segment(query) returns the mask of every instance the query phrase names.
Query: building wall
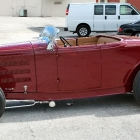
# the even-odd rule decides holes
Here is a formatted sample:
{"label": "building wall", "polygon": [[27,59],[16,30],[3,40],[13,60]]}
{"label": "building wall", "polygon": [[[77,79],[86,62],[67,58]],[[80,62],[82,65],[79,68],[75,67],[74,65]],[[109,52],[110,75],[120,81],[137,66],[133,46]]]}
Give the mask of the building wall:
{"label": "building wall", "polygon": [[92,2],[96,2],[96,0],[43,0],[43,7],[42,16],[65,16],[65,12],[68,4],[71,3],[77,3]]}
{"label": "building wall", "polygon": [[136,8],[140,10],[140,0],[108,0],[108,2],[126,2],[131,4],[135,6]]}
{"label": "building wall", "polygon": [[34,0],[34,2],[31,0],[0,0],[0,16],[19,16],[19,10],[22,9],[27,9],[28,16],[41,16],[41,7],[42,3],[41,0]]}
{"label": "building wall", "polygon": [[133,5],[138,9],[140,10],[140,0],[127,0],[127,2],[132,4]]}
{"label": "building wall", "polygon": [[27,16],[44,16],[42,17],[51,16],[65,16],[65,14],[66,8],[69,3],[76,3],[93,2],[126,2],[130,3],[136,7],[140,10],[140,0],[0,0],[0,16],[19,16],[20,14],[19,10],[20,11],[22,9],[26,9],[27,11]]}
{"label": "building wall", "polygon": [[[0,7],[0,17],[1,15],[4,16],[8,16],[6,15],[10,16],[12,14],[12,10],[14,3],[12,5],[12,1],[6,0],[0,0],[0,4],[1,2]],[[8,4],[7,5],[7,3],[8,3]]]}
{"label": "building wall", "polygon": [[19,16],[20,14],[19,10],[20,11],[22,9],[26,9],[27,11],[27,16],[65,16],[65,14],[66,8],[69,3],[75,3],[92,2],[96,2],[96,0],[0,0],[0,16]]}

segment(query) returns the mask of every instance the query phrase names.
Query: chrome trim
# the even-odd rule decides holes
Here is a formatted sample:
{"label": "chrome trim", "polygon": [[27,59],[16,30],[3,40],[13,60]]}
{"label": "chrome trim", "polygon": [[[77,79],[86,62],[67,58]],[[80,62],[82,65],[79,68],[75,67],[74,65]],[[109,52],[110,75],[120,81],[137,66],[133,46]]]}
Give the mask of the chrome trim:
{"label": "chrome trim", "polygon": [[31,104],[25,105],[19,105],[15,106],[17,105],[13,106],[5,107],[5,109],[18,108],[27,107],[34,106],[36,104],[40,104],[38,103],[42,104],[45,103],[49,103],[49,101],[41,101],[27,100],[6,100],[6,102],[26,102],[24,103],[29,102],[31,102]]}
{"label": "chrome trim", "polygon": [[22,86],[24,87],[24,94],[27,94],[27,90],[28,86],[26,85]]}
{"label": "chrome trim", "polygon": [[13,88],[5,88],[5,90],[9,90],[10,91],[15,89]]}

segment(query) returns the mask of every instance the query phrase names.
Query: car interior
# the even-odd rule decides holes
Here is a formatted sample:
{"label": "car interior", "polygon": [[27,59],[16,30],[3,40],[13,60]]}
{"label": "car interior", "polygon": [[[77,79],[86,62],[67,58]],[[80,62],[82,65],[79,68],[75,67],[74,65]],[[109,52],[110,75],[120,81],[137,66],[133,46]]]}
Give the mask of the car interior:
{"label": "car interior", "polygon": [[[119,42],[121,40],[118,38],[105,37],[101,36],[94,36],[90,37],[82,37],[78,38],[66,39],[67,42],[68,41],[71,45],[72,46],[82,46],[86,45],[99,44],[103,44],[115,42]],[[64,46],[64,44],[62,40],[60,39],[61,40],[56,40],[57,42],[57,46],[65,47]],[[68,44],[66,42],[64,43]]]}

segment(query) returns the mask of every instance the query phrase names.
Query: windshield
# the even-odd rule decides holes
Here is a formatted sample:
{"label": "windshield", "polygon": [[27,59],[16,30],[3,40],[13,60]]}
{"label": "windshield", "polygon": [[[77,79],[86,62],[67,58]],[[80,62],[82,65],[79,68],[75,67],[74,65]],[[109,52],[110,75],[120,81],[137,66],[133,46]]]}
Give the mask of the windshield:
{"label": "windshield", "polygon": [[140,15],[140,11],[133,5],[130,5],[137,11]]}
{"label": "windshield", "polygon": [[40,35],[40,37],[44,36],[50,38],[48,39],[52,39],[56,37],[59,31],[59,29],[54,27],[55,26],[49,25],[51,26],[45,26]]}
{"label": "windshield", "polygon": [[53,49],[53,48],[55,45],[55,40],[59,31],[59,29],[54,27],[55,26],[50,25],[49,26],[45,26],[45,27],[41,33],[40,36],[39,40],[40,38],[40,40],[44,40],[48,43],[47,50],[49,50]]}

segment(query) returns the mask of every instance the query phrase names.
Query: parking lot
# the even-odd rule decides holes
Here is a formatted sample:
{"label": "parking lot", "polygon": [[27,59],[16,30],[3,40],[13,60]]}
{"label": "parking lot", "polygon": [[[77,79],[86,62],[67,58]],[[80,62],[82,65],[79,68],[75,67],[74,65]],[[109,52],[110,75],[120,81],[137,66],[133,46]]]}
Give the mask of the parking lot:
{"label": "parking lot", "polygon": [[[56,102],[56,108],[51,108],[46,104],[38,104],[32,107],[20,108],[16,109],[7,109],[3,115],[0,119],[0,128],[1,132],[0,136],[0,140],[36,140],[114,140],[140,140],[140,106],[138,106],[132,94],[126,94],[124,95],[117,95],[102,97],[98,97],[94,98],[77,100],[71,101],[62,101]],[[64,32],[63,28],[65,25],[65,18],[61,17],[31,17],[0,17],[0,44],[19,42],[24,41],[38,39],[39,34],[45,25],[51,24],[61,29],[59,35],[66,37],[77,37],[77,33],[73,35],[71,32]],[[70,102],[74,104],[69,106],[65,104]],[[95,36],[95,33],[90,34]],[[117,34],[115,33],[111,33],[112,35]]]}
{"label": "parking lot", "polygon": [[[54,25],[54,26],[59,28],[60,30],[59,36],[72,37],[77,37],[77,34],[73,34],[72,32],[67,32],[62,29],[65,27],[65,18],[63,17],[27,17],[0,17],[1,22],[0,23],[0,44],[10,43],[17,42],[26,41],[31,40],[38,39],[39,35],[39,34],[45,25]],[[95,35],[97,33],[92,32],[91,35]],[[117,33],[108,33],[106,34],[111,34],[115,35]]]}

